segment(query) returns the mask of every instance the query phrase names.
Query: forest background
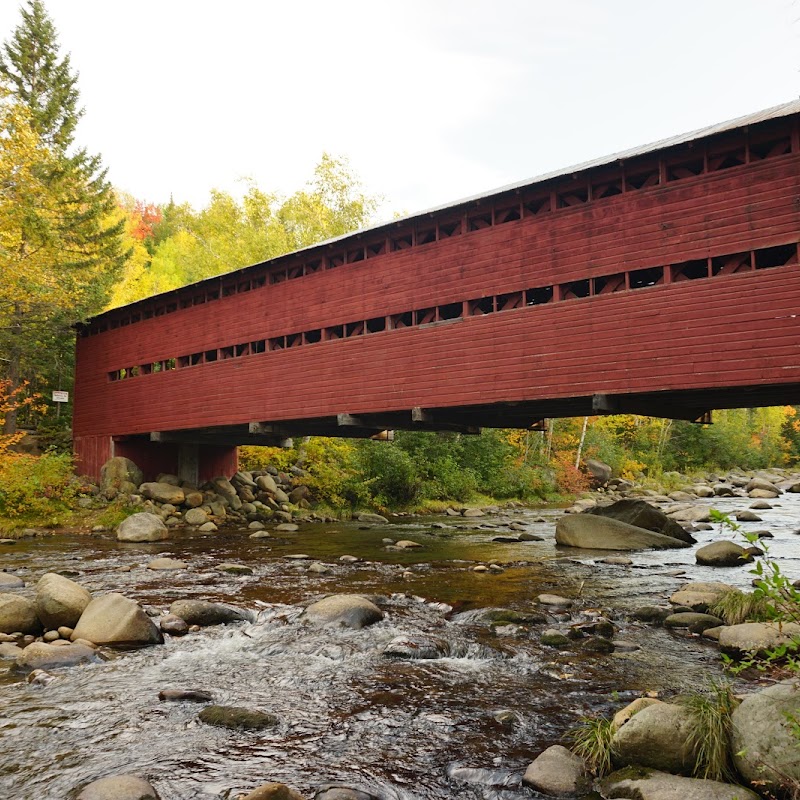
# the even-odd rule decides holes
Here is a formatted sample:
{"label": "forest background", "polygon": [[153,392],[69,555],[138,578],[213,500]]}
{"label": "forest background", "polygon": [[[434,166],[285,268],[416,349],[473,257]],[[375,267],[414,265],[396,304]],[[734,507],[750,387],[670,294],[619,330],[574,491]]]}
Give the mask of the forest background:
{"label": "forest background", "polygon": [[[246,180],[241,197],[213,190],[204,209],[166,200],[153,204],[130,196],[110,184],[100,157],[81,148],[74,135],[83,111],[69,56],[60,54],[57,34],[41,0],[27,0],[18,27],[0,50],[0,469],[0,514],[21,513],[52,497],[66,497],[71,487],[70,405],[60,408],[49,400],[54,389],[73,391],[74,324],[105,310],[252,264],[370,225],[381,198],[367,194],[345,158],[323,153],[305,185],[286,197]],[[334,508],[366,506],[386,508],[490,497],[534,500],[575,493],[588,485],[585,460],[599,457],[623,478],[663,482],[670,471],[745,469],[792,464],[800,455],[800,421],[795,406],[717,412],[712,427],[629,415],[551,420],[546,431],[491,430],[479,436],[399,432],[392,442],[311,439],[288,451],[243,447],[244,467],[282,466],[303,462],[318,498]],[[32,429],[47,446],[45,454],[34,456],[20,452],[20,439]]]}

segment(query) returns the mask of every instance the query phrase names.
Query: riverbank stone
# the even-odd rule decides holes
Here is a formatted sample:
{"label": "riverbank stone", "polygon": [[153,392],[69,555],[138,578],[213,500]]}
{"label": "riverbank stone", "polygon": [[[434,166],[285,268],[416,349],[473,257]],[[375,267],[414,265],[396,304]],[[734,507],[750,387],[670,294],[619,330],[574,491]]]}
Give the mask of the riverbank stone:
{"label": "riverbank stone", "polygon": [[76,800],[159,800],[159,795],[149,782],[136,775],[127,774],[112,776],[100,779],[89,784],[77,795]]}
{"label": "riverbank stone", "polygon": [[138,512],[126,518],[118,527],[116,537],[118,541],[133,542],[147,542],[160,541],[169,538],[169,531],[160,517],[150,512]]}
{"label": "riverbank stone", "polygon": [[800,782],[800,747],[792,727],[800,717],[800,679],[795,678],[772,685],[746,697],[732,714],[732,749],[735,766],[743,777],[752,782],[768,782],[765,788],[780,796],[780,787],[792,782],[797,786]]}
{"label": "riverbank stone", "polygon": [[707,612],[709,607],[713,606],[723,595],[734,590],[731,585],[720,582],[690,582],[683,586],[668,599],[673,606],[684,606],[698,612]]}
{"label": "riverbank stone", "polygon": [[364,597],[357,595],[342,594],[329,596],[308,606],[303,613],[303,617],[317,624],[330,625],[339,625],[358,630],[382,620],[384,615],[376,605]]}
{"label": "riverbank stone", "polygon": [[298,793],[286,785],[281,783],[272,782],[261,786],[246,795],[242,796],[240,800],[304,800],[303,796]]}
{"label": "riverbank stone", "polygon": [[57,630],[60,626],[74,627],[93,598],[88,590],[68,578],[56,573],[47,573],[40,578],[37,584],[34,602],[35,609],[40,621],[47,630]]}
{"label": "riverbank stone", "polygon": [[262,730],[275,727],[279,724],[279,720],[275,715],[240,707],[217,705],[209,705],[202,709],[198,717],[203,722],[213,726],[239,730]]}
{"label": "riverbank stone", "polygon": [[5,593],[0,593],[0,632],[9,634],[20,632],[24,634],[37,634],[41,632],[42,627],[36,612],[34,604],[30,599],[15,594]]}
{"label": "riverbank stone", "polygon": [[185,494],[183,489],[171,483],[163,482],[147,482],[140,485],[139,490],[144,497],[152,501],[177,506],[182,505],[185,499]]}
{"label": "riverbank stone", "polygon": [[25,584],[24,580],[20,577],[2,572],[0,572],[0,591],[3,591],[11,589],[23,588]]}
{"label": "riverbank stone", "polygon": [[686,548],[690,544],[676,538],[637,527],[613,518],[582,513],[562,516],[558,521],[556,527],[556,543],[560,545],[585,549],[630,551],[652,549]]}
{"label": "riverbank stone", "polygon": [[362,512],[357,515],[356,519],[361,522],[379,525],[388,523],[389,521],[386,517],[374,513]]}
{"label": "riverbank stone", "polygon": [[92,600],[81,615],[72,635],[72,640],[85,639],[99,645],[124,646],[137,646],[163,643],[163,637],[160,630],[137,602],[118,593],[110,593]]}
{"label": "riverbank stone", "polygon": [[561,745],[554,745],[543,751],[527,768],[522,779],[523,784],[547,795],[557,797],[573,797],[588,794],[591,785],[583,759]]}
{"label": "riverbank stone", "polygon": [[698,565],[717,567],[731,567],[740,566],[752,560],[752,556],[741,546],[731,541],[724,540],[711,543],[700,548],[695,553],[696,561]]}
{"label": "riverbank stone", "polygon": [[676,774],[690,773],[697,761],[692,740],[694,719],[690,711],[682,706],[665,703],[659,703],[641,709],[616,731],[612,740],[615,764],[619,766],[637,765]]}
{"label": "riverbank stone", "polygon": [[688,629],[693,633],[702,634],[706,629],[718,627],[724,624],[722,620],[715,616],[708,614],[696,612],[679,612],[671,615],[665,619],[663,623],[665,627],[679,629],[684,628]]}
{"label": "riverbank stone", "polygon": [[199,507],[192,507],[185,512],[184,516],[184,520],[188,525],[200,527],[209,521],[206,511]]}
{"label": "riverbank stone", "polygon": [[147,564],[147,569],[155,571],[175,571],[187,569],[188,565],[186,562],[166,557],[162,558],[158,558],[151,561]]}
{"label": "riverbank stone", "polygon": [[695,543],[695,539],[680,525],[659,509],[644,500],[632,499],[623,499],[606,506],[596,506],[583,512],[585,514],[615,519],[629,525],[680,540],[690,544]]}
{"label": "riverbank stone", "polygon": [[723,627],[720,632],[719,641],[720,650],[737,654],[755,654],[764,652],[785,644],[789,644],[794,640],[800,640],[800,624],[794,623],[753,622]]}
{"label": "riverbank stone", "polygon": [[703,779],[685,777],[669,774],[665,772],[628,767],[612,774],[596,782],[595,789],[605,800],[616,800],[616,798],[636,798],[636,800],[759,800],[759,795],[738,785],[724,783]]}
{"label": "riverbank stone", "polygon": [[169,613],[184,620],[187,624],[205,626],[224,624],[243,621],[252,621],[252,614],[246,610],[223,604],[200,600],[187,599],[173,602],[170,607]]}
{"label": "riverbank stone", "polygon": [[187,622],[178,616],[172,614],[168,614],[158,618],[159,626],[162,632],[170,634],[172,636],[181,636],[186,635],[189,631],[189,626]]}
{"label": "riverbank stone", "polygon": [[96,650],[82,644],[65,642],[59,645],[50,644],[43,642],[33,642],[23,649],[16,658],[13,669],[18,672],[26,673],[38,669],[50,670],[62,667],[70,667],[78,664],[94,662],[100,660],[99,654]]}

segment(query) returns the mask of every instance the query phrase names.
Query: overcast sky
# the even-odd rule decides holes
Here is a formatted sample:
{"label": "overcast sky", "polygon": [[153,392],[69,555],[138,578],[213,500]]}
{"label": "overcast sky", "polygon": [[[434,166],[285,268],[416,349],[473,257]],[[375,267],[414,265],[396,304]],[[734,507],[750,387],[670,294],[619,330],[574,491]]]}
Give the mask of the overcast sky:
{"label": "overcast sky", "polygon": [[[79,143],[102,154],[113,184],[139,198],[157,203],[173,197],[202,208],[212,187],[240,193],[242,176],[253,177],[262,189],[290,194],[308,179],[323,150],[348,158],[369,192],[385,197],[382,215],[414,212],[599,156],[786,102],[800,95],[800,0],[505,0],[496,4],[486,0],[223,0],[44,0],[60,36],[62,52],[70,52],[86,113],[78,132]],[[6,40],[19,20],[19,0],[0,0],[0,35]]]}

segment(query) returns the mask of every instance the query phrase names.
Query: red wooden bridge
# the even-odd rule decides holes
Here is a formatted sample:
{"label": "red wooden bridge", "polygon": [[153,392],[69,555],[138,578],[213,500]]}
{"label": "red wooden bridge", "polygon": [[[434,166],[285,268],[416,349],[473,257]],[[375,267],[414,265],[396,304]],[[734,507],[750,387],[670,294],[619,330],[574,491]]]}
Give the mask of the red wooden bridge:
{"label": "red wooden bridge", "polygon": [[481,426],[529,428],[545,417],[627,412],[703,421],[710,409],[800,402],[800,263],[800,101],[568,169],[353,234],[107,312],[79,327],[74,425],[76,451],[83,472],[94,476],[112,454],[130,456],[149,474],[165,470],[201,478],[235,470],[237,444],[273,444],[297,435],[370,436],[383,429],[476,430]]}

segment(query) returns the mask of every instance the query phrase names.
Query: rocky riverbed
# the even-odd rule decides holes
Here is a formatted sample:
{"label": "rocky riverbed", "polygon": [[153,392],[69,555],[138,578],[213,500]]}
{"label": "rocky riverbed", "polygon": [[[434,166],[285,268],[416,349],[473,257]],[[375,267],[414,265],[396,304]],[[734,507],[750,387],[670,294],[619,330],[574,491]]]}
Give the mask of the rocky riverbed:
{"label": "rocky riverbed", "polygon": [[[752,578],[745,563],[730,568],[696,564],[697,549],[729,535],[699,521],[711,506],[730,514],[749,509],[755,499],[731,481],[704,481],[704,485],[726,484],[732,491],[706,498],[649,495],[649,501],[675,516],[693,510],[694,520],[683,520],[698,543],[676,549],[621,552],[558,546],[555,531],[565,510],[488,509],[479,516],[373,519],[344,522],[269,519],[253,530],[247,520],[216,531],[171,524],[167,538],[151,542],[119,542],[114,531],[40,537],[2,544],[3,594],[29,599],[36,610],[42,575],[55,573],[82,586],[96,601],[113,592],[140,605],[164,642],[132,650],[102,643],[72,667],[47,667],[30,678],[13,647],[27,642],[10,630],[5,653],[12,668],[0,675],[4,712],[0,726],[0,787],[11,797],[73,797],[90,782],[119,773],[138,773],[163,799],[239,797],[272,780],[286,783],[306,798],[521,798],[536,794],[522,779],[531,762],[587,714],[610,714],[648,693],[667,700],[722,675],[717,644],[684,628],[668,628],[638,619],[635,610],[648,605],[669,609],[669,599],[688,581],[723,582],[746,589]],[[770,531],[770,551],[788,575],[800,579],[800,495],[788,491],[795,476],[768,474],[779,491],[746,527]],[[221,625],[206,617],[190,617],[188,600],[224,604],[235,608],[240,617]],[[571,510],[625,496],[647,494],[620,484]],[[80,621],[56,627],[50,648],[67,649]],[[356,610],[314,605],[328,595],[359,595]],[[168,612],[185,624],[169,632]],[[758,688],[739,678],[736,687],[745,692]]]}

